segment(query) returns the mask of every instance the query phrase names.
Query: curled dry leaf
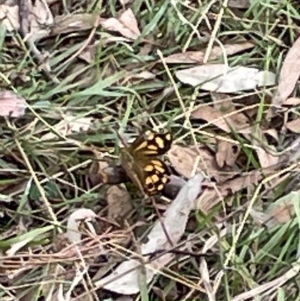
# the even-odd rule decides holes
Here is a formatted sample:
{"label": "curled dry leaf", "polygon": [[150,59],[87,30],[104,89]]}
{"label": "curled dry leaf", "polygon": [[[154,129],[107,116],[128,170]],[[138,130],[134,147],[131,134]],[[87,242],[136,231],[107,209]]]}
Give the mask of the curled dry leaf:
{"label": "curled dry leaf", "polygon": [[280,106],[285,103],[285,102],[288,97],[293,91],[300,75],[300,36],[294,44],[290,49],[283,63],[280,73],[279,78],[279,82],[277,92],[273,98],[271,103],[276,106]]}
{"label": "curled dry leaf", "polygon": [[123,224],[124,220],[128,218],[129,214],[133,209],[133,205],[129,194],[127,190],[123,189],[118,186],[115,185],[110,187],[107,191],[108,213],[108,219],[118,222],[119,224]]}
{"label": "curled dry leaf", "polygon": [[88,222],[96,218],[97,216],[93,211],[89,209],[82,208],[73,212],[69,217],[67,223],[67,229],[66,236],[71,243],[76,243],[80,242],[81,238],[81,235],[79,227],[82,222]]}
{"label": "curled dry leaf", "polygon": [[274,85],[276,76],[274,73],[267,71],[259,71],[258,69],[254,68],[240,66],[232,68],[224,64],[213,64],[209,65],[204,65],[182,70],[175,72],[176,77],[183,83],[188,84],[194,87],[196,86],[200,86],[202,90],[223,93],[232,93],[254,89],[260,86],[267,86]]}
{"label": "curled dry leaf", "polygon": [[[203,61],[205,54],[205,50],[201,51],[189,51],[182,53],[176,53],[169,56],[165,58],[165,62],[168,63],[203,63]],[[248,42],[243,42],[245,43],[230,44],[226,44],[222,49],[219,45],[214,46],[210,53],[210,57],[209,58],[210,60],[214,60],[224,55],[224,47],[227,55],[229,56],[242,51],[253,48],[254,46],[253,44]]]}
{"label": "curled dry leaf", "polygon": [[118,19],[115,18],[103,19],[100,23],[104,28],[110,31],[118,32],[123,36],[130,39],[134,40],[138,38],[140,35],[140,30],[139,30],[137,21],[131,9],[128,9],[122,13]]}
{"label": "curled dry leaf", "polygon": [[229,134],[233,130],[237,132],[246,134],[251,133],[251,127],[247,118],[243,113],[235,113],[233,112],[227,115],[222,112],[216,108],[209,106],[204,106],[197,109],[191,113],[192,117],[204,120],[208,122],[208,125],[212,124],[216,126]]}
{"label": "curled dry leaf", "polygon": [[221,168],[225,166],[230,166],[234,165],[239,153],[239,146],[228,141],[223,140],[219,140],[217,144],[216,163],[217,161],[218,166]]}
{"label": "curled dry leaf", "polygon": [[[195,199],[201,190],[202,176],[198,174],[193,177],[184,185],[175,199],[165,213],[162,221],[157,221],[148,236],[147,242],[141,245],[141,250],[142,254],[148,254],[161,249],[167,249],[171,248],[173,244],[177,244],[184,232],[186,227],[187,221]],[[129,295],[139,293],[139,270],[140,262],[135,259],[129,259],[117,267],[114,272],[94,283],[96,288],[100,287],[120,294]],[[146,282],[149,283],[158,272],[172,260],[173,254],[168,253],[145,265],[146,273]],[[145,262],[149,256],[144,256]],[[167,238],[165,231],[169,234]],[[171,246],[169,239],[173,242]]]}
{"label": "curled dry leaf", "polygon": [[23,116],[25,114],[25,110],[27,106],[25,99],[11,91],[0,91],[0,108],[1,108],[0,112],[0,116],[7,117],[15,117],[15,118]]}

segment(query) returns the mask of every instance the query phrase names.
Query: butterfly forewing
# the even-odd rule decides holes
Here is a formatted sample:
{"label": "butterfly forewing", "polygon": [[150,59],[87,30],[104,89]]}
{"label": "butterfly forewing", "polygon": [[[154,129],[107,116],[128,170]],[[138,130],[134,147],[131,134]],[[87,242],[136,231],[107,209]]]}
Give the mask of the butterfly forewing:
{"label": "butterfly forewing", "polygon": [[150,131],[149,131],[145,133],[146,134],[140,136],[130,145],[129,149],[130,153],[134,156],[136,155],[137,156],[141,155],[150,157],[151,156],[157,156],[165,154],[171,147],[172,141],[172,137],[170,133],[169,132],[165,133],[158,133]]}
{"label": "butterfly forewing", "polygon": [[130,178],[148,195],[154,195],[159,192],[164,188],[165,184],[169,182],[169,178],[167,176],[169,172],[167,167],[157,156],[164,154],[170,149],[172,141],[172,137],[170,133],[158,133],[150,131],[140,136],[127,148],[126,153],[123,153],[121,157],[124,164],[122,164]]}

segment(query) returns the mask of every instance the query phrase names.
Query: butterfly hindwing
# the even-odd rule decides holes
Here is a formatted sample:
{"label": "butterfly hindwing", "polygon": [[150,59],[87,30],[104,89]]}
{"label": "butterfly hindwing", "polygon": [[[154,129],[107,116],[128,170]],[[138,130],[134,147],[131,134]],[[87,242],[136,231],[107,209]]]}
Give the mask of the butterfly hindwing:
{"label": "butterfly hindwing", "polygon": [[[124,152],[123,155],[123,164],[130,178],[140,187],[142,187],[143,191],[148,195],[154,195],[163,190],[165,184],[169,182],[168,174],[169,176],[169,171],[165,163],[159,159],[157,157],[166,153],[170,149],[172,142],[172,137],[170,133],[158,133],[150,131],[140,136],[127,148],[127,154],[125,157],[126,162],[124,162]],[[127,162],[131,160],[131,163]]]}

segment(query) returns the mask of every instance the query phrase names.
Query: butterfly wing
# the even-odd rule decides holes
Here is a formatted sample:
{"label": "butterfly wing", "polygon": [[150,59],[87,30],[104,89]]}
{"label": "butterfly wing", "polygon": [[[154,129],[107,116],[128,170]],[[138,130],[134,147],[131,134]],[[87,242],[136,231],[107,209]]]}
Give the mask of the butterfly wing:
{"label": "butterfly wing", "polygon": [[165,184],[169,182],[169,178],[167,176],[169,171],[165,163],[155,157],[165,154],[171,147],[172,141],[172,137],[170,133],[157,133],[153,131],[148,131],[143,135],[139,136],[130,146],[121,153],[122,164],[128,175],[137,186],[148,195],[154,195],[163,190]]}
{"label": "butterfly wing", "polygon": [[141,162],[136,162],[136,170],[138,175],[140,179],[143,179],[143,188],[145,193],[149,195],[153,195],[163,190],[164,187],[169,181],[168,175],[170,174],[168,168],[165,163],[158,159],[150,158],[145,159]]}
{"label": "butterfly wing", "polygon": [[143,157],[144,156],[152,157],[162,155],[166,153],[171,147],[172,141],[172,137],[170,133],[169,132],[165,133],[157,133],[153,131],[148,131],[143,135],[139,136],[129,147],[129,151],[134,157],[138,157],[141,153]]}

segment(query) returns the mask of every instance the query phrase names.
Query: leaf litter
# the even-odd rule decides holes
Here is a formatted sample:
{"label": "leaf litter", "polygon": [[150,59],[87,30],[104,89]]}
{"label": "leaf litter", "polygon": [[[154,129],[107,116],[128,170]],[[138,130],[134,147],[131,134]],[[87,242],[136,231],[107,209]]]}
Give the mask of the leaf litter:
{"label": "leaf litter", "polygon": [[[265,43],[271,43],[275,54],[284,55],[277,91],[270,101],[276,83],[274,70],[281,65],[280,59],[270,62],[263,45],[249,37],[241,43],[233,43],[217,22],[229,22],[223,27],[231,29],[231,23],[238,23],[244,28],[242,8],[250,7],[249,1],[229,1],[226,12],[213,13],[204,11],[196,27],[191,19],[184,17],[187,22],[180,29],[193,25],[200,33],[209,32],[209,38],[219,42],[210,49],[210,58],[217,64],[195,65],[203,63],[207,39],[197,40],[195,32],[185,34],[191,45],[182,45],[180,33],[175,39],[168,36],[174,26],[170,23],[164,29],[165,17],[173,14],[157,5],[145,20],[131,2],[119,1],[122,7],[116,6],[113,11],[104,5],[103,13],[70,7],[47,1],[35,1],[35,6],[43,13],[28,21],[29,29],[22,39],[38,41],[42,59],[58,67],[57,77],[64,83],[58,89],[42,77],[31,61],[26,65],[29,56],[15,45],[14,30],[7,26],[20,27],[15,5],[0,18],[12,38],[4,48],[4,61],[9,55],[5,47],[21,51],[22,70],[29,79],[20,86],[18,77],[10,78],[4,70],[4,87],[0,113],[3,117],[0,164],[3,221],[12,221],[21,213],[25,201],[31,205],[26,210],[33,216],[28,227],[28,236],[23,236],[19,229],[6,236],[5,257],[1,259],[1,272],[13,282],[20,278],[32,280],[29,272],[37,270],[64,283],[57,285],[46,281],[44,285],[39,286],[40,294],[52,300],[70,300],[81,293],[87,299],[88,290],[82,290],[80,286],[91,287],[85,282],[88,269],[97,269],[97,275],[92,280],[102,288],[97,290],[102,299],[112,298],[107,290],[128,294],[143,292],[138,280],[143,260],[146,273],[146,283],[155,282],[156,290],[151,289],[150,294],[166,290],[154,278],[171,267],[177,299],[193,298],[195,294],[214,300],[216,295],[224,293],[224,287],[217,282],[222,271],[219,258],[210,261],[198,260],[196,253],[212,250],[218,254],[223,250],[234,265],[234,256],[239,259],[240,240],[233,230],[237,225],[249,243],[252,258],[259,261],[256,246],[277,259],[276,247],[267,252],[262,224],[272,231],[278,226],[285,227],[292,240],[292,232],[298,212],[299,194],[297,178],[299,157],[298,114],[299,97],[296,85],[299,75],[297,71],[297,39],[286,55],[276,45],[286,46],[275,33],[276,26],[267,34],[263,33]],[[165,188],[166,196],[175,187],[173,196],[144,200],[136,199],[131,189],[113,185],[128,181],[119,166],[109,165],[117,156],[115,138],[111,133],[116,123],[127,124],[127,130],[140,132],[141,123],[168,125],[176,139],[165,159],[170,162],[172,181]],[[259,284],[256,289],[244,282],[242,292],[230,286],[233,301],[264,294],[269,289],[278,288],[284,276],[291,280],[295,275],[280,271],[271,275],[261,271],[274,282],[260,281],[259,268],[249,275],[243,261],[246,278]],[[53,237],[53,226],[43,228],[38,222],[42,215],[43,223],[54,223],[43,213],[53,207],[58,218],[67,221],[69,216],[75,216],[76,231],[67,240],[65,231],[43,246],[45,238]],[[83,71],[83,65],[93,70],[93,78],[102,86],[105,70],[109,70],[112,84],[107,84],[105,89],[79,85],[71,70]],[[192,284],[190,274],[174,265],[172,249],[188,251],[185,258],[197,271],[199,278]],[[169,81],[170,76],[157,59],[157,50],[162,51],[175,83]],[[197,183],[186,190],[195,173],[205,175],[201,189]],[[269,119],[267,115],[268,106],[277,104],[283,111]],[[96,175],[85,176],[89,172],[83,168],[92,161],[97,167]],[[144,41],[136,43],[142,32],[150,33],[151,47]],[[161,257],[153,259],[147,252],[155,253],[160,246],[167,252]],[[176,210],[172,211],[180,195],[180,187],[184,193],[184,200]],[[81,229],[87,218],[96,224],[95,228]],[[37,203],[40,195],[46,195],[46,210]],[[185,15],[192,9],[183,4],[184,12],[176,4],[177,13]],[[228,283],[237,274],[228,264]],[[35,107],[35,101],[52,103],[51,107]],[[26,297],[30,301],[37,288],[32,285]],[[128,284],[123,273],[128,266],[137,269],[128,273]],[[41,187],[26,187],[36,177]],[[195,227],[187,229],[187,222],[193,220],[196,213]],[[181,295],[180,279],[189,291]],[[7,289],[13,294],[23,298],[24,292]],[[125,80],[115,78],[125,70]],[[16,262],[15,269],[9,270],[11,260]],[[183,106],[178,105],[179,95],[183,96]],[[195,141],[186,137],[190,132],[196,137]],[[228,247],[234,249],[233,256],[229,258]],[[11,192],[11,181],[12,177],[16,188]],[[184,64],[193,64],[193,68],[184,69]],[[132,244],[138,247],[133,257]],[[81,149],[82,141],[90,147]],[[143,112],[145,121],[137,119]],[[188,242],[186,234],[191,234],[192,240]],[[248,97],[250,93],[257,97],[253,100]],[[117,272],[121,279],[112,279]],[[101,121],[98,125],[91,123],[97,119]],[[281,28],[287,28],[278,18]],[[165,210],[163,218],[156,217]],[[297,261],[290,258],[288,265]],[[231,6],[238,8],[233,13]],[[35,111],[28,110],[29,104]],[[223,242],[229,242],[224,249]],[[110,284],[103,280],[113,280]],[[95,18],[101,19],[98,25]],[[91,149],[95,156],[90,156]],[[189,198],[191,192],[196,194]]]}
{"label": "leaf litter", "polygon": [[251,90],[263,86],[274,86],[276,76],[273,72],[267,71],[261,71],[255,68],[240,66],[232,68],[224,64],[209,64],[180,70],[175,72],[176,77],[183,83],[194,87],[199,86],[203,90],[221,93],[234,93]]}
{"label": "leaf litter", "polygon": [[16,118],[21,117],[25,114],[25,111],[27,107],[27,104],[24,98],[19,95],[18,95],[11,91],[0,91],[0,108],[1,108],[0,112],[0,116],[5,117],[12,117]]}
{"label": "leaf litter", "polygon": [[[202,176],[198,174],[191,178],[181,190],[175,199],[165,213],[162,221],[157,221],[156,223],[148,235],[148,239],[147,243],[141,245],[141,254],[144,258],[144,261],[147,257],[146,254],[152,253],[158,250],[167,249],[177,244],[184,232],[189,214],[193,206],[193,202],[201,190]],[[111,274],[95,283],[95,287],[101,287],[120,294],[130,295],[139,292],[140,288],[139,287],[138,273],[140,273],[138,268],[140,264],[138,260],[134,259],[130,259],[124,262]],[[170,254],[166,254],[146,265],[146,282],[149,283],[155,275],[171,261],[174,255]],[[171,246],[165,234],[165,230],[172,239],[172,244]]]}

